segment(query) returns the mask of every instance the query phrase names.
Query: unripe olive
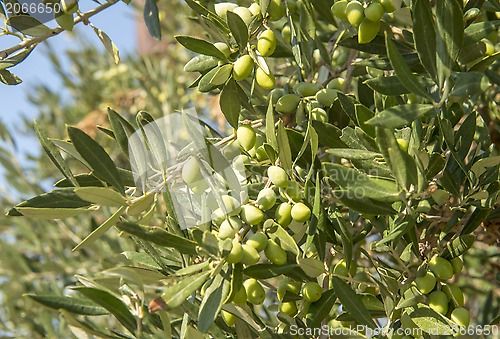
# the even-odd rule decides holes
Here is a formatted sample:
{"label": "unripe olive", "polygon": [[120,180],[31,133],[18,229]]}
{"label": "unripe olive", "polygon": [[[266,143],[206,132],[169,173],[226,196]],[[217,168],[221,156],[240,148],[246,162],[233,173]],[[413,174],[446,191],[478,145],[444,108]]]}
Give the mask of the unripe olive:
{"label": "unripe olive", "polygon": [[224,310],[222,310],[221,313],[221,315],[225,323],[230,327],[234,325],[236,323],[237,317],[231,313],[228,312]]}
{"label": "unripe olive", "polygon": [[253,16],[260,16],[261,14],[261,8],[259,4],[257,3],[252,3],[248,8],[250,12],[251,12]]}
{"label": "unripe olive", "polygon": [[356,263],[352,261],[351,262],[349,270],[347,268],[347,264],[345,260],[341,259],[335,266],[333,272],[334,270],[334,273],[340,276],[344,276],[346,277],[350,275],[350,276],[354,276],[356,274],[357,266],[356,268]]}
{"label": "unripe olive", "polygon": [[221,208],[218,208],[212,212],[211,218],[217,226],[220,226],[225,219],[226,219],[226,215],[224,213]]}
{"label": "unripe olive", "polygon": [[374,22],[365,18],[360,24],[358,30],[358,41],[360,44],[364,44],[369,42],[373,40],[377,35],[380,27],[380,21],[376,21]]}
{"label": "unripe olive", "polygon": [[265,188],[259,192],[256,202],[261,210],[267,210],[271,208],[275,205],[276,201],[276,195],[273,189],[269,188]]}
{"label": "unripe olive", "polygon": [[446,294],[448,298],[456,307],[460,307],[464,305],[465,301],[464,299],[464,295],[461,289],[457,286],[453,284],[447,284],[442,287],[442,291]]}
{"label": "unripe olive", "polygon": [[319,90],[320,89],[318,85],[314,83],[301,82],[294,86],[294,91],[300,96],[305,97],[314,96]]}
{"label": "unripe olive", "polygon": [[268,237],[262,232],[258,231],[249,238],[246,243],[247,245],[251,246],[257,250],[257,252],[260,252],[266,248],[268,244]]}
{"label": "unripe olive", "polygon": [[283,37],[284,41],[288,42],[286,43],[291,43],[291,29],[289,25],[287,24],[283,26],[281,33]]}
{"label": "unripe olive", "polygon": [[238,6],[231,11],[236,14],[242,19],[244,23],[248,26],[252,20],[253,16],[252,12],[247,8],[246,7]]}
{"label": "unripe olive", "polygon": [[278,300],[282,301],[286,292],[288,291],[297,295],[299,295],[301,288],[302,284],[299,282],[293,281],[286,279],[280,281],[277,288],[277,296]]}
{"label": "unripe olive", "polygon": [[278,100],[283,96],[285,95],[285,92],[283,88],[276,88],[272,90],[271,91],[268,96],[268,100],[272,102],[273,105],[277,104]]}
{"label": "unripe olive", "polygon": [[429,295],[427,300],[430,308],[439,313],[444,315],[447,313],[448,309],[448,299],[445,293],[441,291],[435,291],[430,294]]}
{"label": "unripe olive", "polygon": [[219,228],[219,238],[224,240],[225,239],[234,237],[238,231],[242,226],[242,222],[239,218],[232,216],[222,222]]}
{"label": "unripe olive", "polygon": [[328,122],[328,116],[327,112],[324,109],[317,107],[311,110],[311,119],[314,120],[320,121],[325,123]]}
{"label": "unripe olive", "polygon": [[276,38],[273,30],[269,29],[268,29],[261,33],[261,34],[258,39],[257,44],[257,49],[262,56],[266,57],[272,55],[275,50],[276,46]]}
{"label": "unripe olive", "polygon": [[453,277],[453,268],[450,262],[445,259],[438,256],[434,256],[429,262],[429,267],[436,277],[441,280],[447,280]]}
{"label": "unripe olive", "polygon": [[454,258],[449,262],[451,263],[453,268],[453,272],[456,274],[461,272],[463,268],[463,262],[461,258],[457,257],[455,258]]}
{"label": "unripe olive", "polygon": [[61,6],[62,12],[66,13],[67,14],[71,14],[75,13],[78,9],[78,1],[76,0],[61,0]]}
{"label": "unripe olive", "polygon": [[468,310],[462,307],[458,307],[460,308],[455,308],[451,314],[451,320],[458,325],[462,327],[468,327],[470,323],[470,314]]}
{"label": "unripe olive", "polygon": [[306,301],[310,302],[314,302],[318,301],[321,297],[323,292],[323,288],[316,282],[314,282],[310,281],[310,282],[305,283],[302,290],[302,295]]}
{"label": "unripe olive", "polygon": [[251,278],[244,281],[243,285],[246,291],[247,297],[248,302],[255,305],[259,305],[263,303],[265,299],[265,292],[263,288],[260,284],[256,279]]}
{"label": "unripe olive", "polygon": [[431,292],[434,288],[436,284],[436,279],[433,273],[431,272],[426,272],[426,274],[425,275],[421,277],[417,277],[415,281],[417,286],[417,287],[422,294],[427,294]]}
{"label": "unripe olive", "polygon": [[245,288],[242,285],[239,290],[235,293],[231,301],[235,304],[240,305],[246,304],[247,300],[247,296]]}
{"label": "unripe olive", "polygon": [[283,250],[274,240],[270,239],[267,244],[267,245],[265,249],[265,254],[268,259],[274,264],[278,265],[282,265],[286,263],[287,261],[287,256],[286,251]]}
{"label": "unripe olive", "polygon": [[280,19],[284,16],[285,12],[285,7],[281,0],[271,0],[269,3],[268,9],[267,9],[269,16],[269,20],[272,21],[276,21]]}
{"label": "unripe olive", "polygon": [[277,112],[284,114],[290,114],[296,111],[298,104],[299,106],[300,99],[297,95],[293,94],[287,94],[278,99],[278,100],[275,108]]}
{"label": "unripe olive", "polygon": [[288,226],[292,220],[291,212],[292,208],[291,204],[287,203],[289,202],[285,202],[281,204],[280,204],[276,210],[275,213],[275,218],[277,223],[284,227]]}
{"label": "unripe olive", "polygon": [[243,252],[244,252],[243,257],[240,262],[246,265],[253,265],[257,263],[260,259],[260,258],[259,254],[255,248],[247,244],[242,244]]}
{"label": "unripe olive", "polygon": [[290,301],[288,302],[283,302],[279,307],[279,311],[283,313],[289,315],[287,316],[293,317],[298,313],[298,309],[295,301]]}
{"label": "unripe olive", "polygon": [[337,97],[337,90],[331,89],[326,88],[321,90],[316,93],[316,100],[322,105],[326,107],[330,107],[333,103],[334,101]]}
{"label": "unripe olive", "polygon": [[233,241],[232,246],[232,248],[226,259],[229,263],[237,263],[241,261],[244,255],[242,246],[239,242],[235,241]]}
{"label": "unripe olive", "polygon": [[222,195],[221,197],[224,205],[225,211],[226,212],[228,216],[234,216],[238,215],[241,211],[241,205],[239,201],[235,198],[231,196],[227,195]]}
{"label": "unripe olive", "polygon": [[251,225],[256,225],[262,222],[263,218],[264,218],[264,214],[261,210],[256,207],[255,206],[246,204],[242,206],[241,214],[241,218],[246,224]]}
{"label": "unripe olive", "polygon": [[277,186],[283,188],[287,187],[289,183],[288,175],[286,173],[284,169],[278,166],[270,166],[267,171],[268,176],[272,183]]}
{"label": "unripe olive", "polygon": [[349,2],[346,7],[346,13],[347,19],[351,25],[356,26],[356,27],[360,25],[364,18],[364,9],[362,5],[359,1],[354,0]]}
{"label": "unripe olive", "polygon": [[329,89],[335,89],[341,91],[343,91],[345,86],[345,79],[341,77],[340,77],[332,79],[326,86]]}
{"label": "unripe olive", "polygon": [[255,72],[255,78],[258,85],[260,86],[264,89],[270,90],[274,88],[275,86],[275,78],[273,74],[272,73],[268,74],[266,74],[262,68],[258,67]]}
{"label": "unripe olive", "polygon": [[373,2],[365,8],[364,13],[366,18],[371,21],[374,22],[380,21],[383,16],[385,12],[385,11],[383,7],[380,3],[376,2]]}
{"label": "unripe olive", "polygon": [[227,59],[229,57],[231,53],[229,47],[226,43],[222,42],[216,42],[215,44],[214,42],[214,46],[222,52]]}
{"label": "unripe olive", "polygon": [[238,7],[237,4],[232,3],[228,2],[224,2],[220,3],[216,3],[214,6],[214,9],[217,15],[221,17],[225,20],[227,19],[227,11],[231,11]]}
{"label": "unripe olive", "polygon": [[256,134],[254,129],[250,125],[246,124],[238,127],[236,134],[237,136],[237,140],[244,150],[248,151],[254,147],[255,146],[256,138]]}
{"label": "unripe olive", "polygon": [[398,138],[396,140],[401,150],[402,150],[406,152],[408,151],[409,145],[408,141],[405,139]]}
{"label": "unripe olive", "polygon": [[341,20],[347,20],[346,10],[347,4],[348,6],[348,1],[342,0],[335,2],[331,8],[335,17],[339,18]]}
{"label": "unripe olive", "polygon": [[311,215],[311,211],[308,206],[302,203],[296,203],[292,208],[291,213],[293,220],[295,220],[299,222],[304,222],[310,219]]}
{"label": "unripe olive", "polygon": [[379,0],[379,2],[382,6],[384,8],[385,12],[390,13],[394,12],[396,9],[395,4],[394,6],[393,0]]}
{"label": "unripe olive", "polygon": [[182,170],[181,175],[184,182],[189,186],[193,185],[202,179],[203,179],[203,176],[200,169],[197,159],[191,156],[187,160],[184,164]]}
{"label": "unripe olive", "polygon": [[233,76],[235,80],[240,81],[245,79],[249,77],[252,71],[254,66],[254,62],[251,56],[247,55],[242,56],[236,60],[233,66]]}

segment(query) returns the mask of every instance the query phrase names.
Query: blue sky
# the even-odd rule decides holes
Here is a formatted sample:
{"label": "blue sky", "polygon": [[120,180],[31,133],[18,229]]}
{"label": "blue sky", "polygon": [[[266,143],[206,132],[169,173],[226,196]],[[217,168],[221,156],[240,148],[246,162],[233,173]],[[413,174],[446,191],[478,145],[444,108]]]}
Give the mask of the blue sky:
{"label": "blue sky", "polygon": [[[1,106],[0,121],[8,126],[19,144],[21,153],[26,152],[41,151],[34,137],[20,139],[16,131],[20,128],[21,117],[36,118],[37,109],[27,102],[27,94],[34,84],[42,83],[54,89],[61,88],[61,83],[53,76],[50,63],[44,52],[47,46],[39,45],[25,61],[10,70],[24,81],[16,86],[7,86],[0,83],[0,100]],[[136,44],[136,38],[134,17],[136,12],[132,7],[120,2],[91,18],[91,22],[96,26],[108,34],[118,48],[122,57],[134,51]],[[77,47],[71,38],[71,34],[64,32],[58,36],[50,39],[51,46],[57,50]],[[92,43],[103,46],[91,28],[80,24],[74,28],[78,34],[82,34]],[[9,47],[16,43],[16,40],[5,39],[5,37],[0,37],[0,50]],[[89,0],[82,0],[79,7],[84,10],[94,6],[93,2]],[[5,185],[2,174],[2,170],[0,165],[0,187]],[[54,22],[49,22],[49,26],[54,26]]]}

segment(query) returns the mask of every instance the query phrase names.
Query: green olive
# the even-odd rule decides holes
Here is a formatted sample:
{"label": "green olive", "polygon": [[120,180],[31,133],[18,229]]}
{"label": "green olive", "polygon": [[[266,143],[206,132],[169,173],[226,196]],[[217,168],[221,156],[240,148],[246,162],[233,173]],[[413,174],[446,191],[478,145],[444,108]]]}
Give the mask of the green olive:
{"label": "green olive", "polygon": [[284,188],[288,187],[289,183],[288,175],[286,173],[284,169],[278,166],[270,166],[267,171],[267,172],[269,178],[273,184],[279,187]]}
{"label": "green olive", "polygon": [[291,212],[292,208],[292,205],[287,202],[283,202],[285,203],[280,204],[276,210],[275,212],[275,216],[276,222],[282,226],[283,227],[287,227],[290,223],[292,220]]}
{"label": "green olive", "polygon": [[253,16],[260,16],[261,14],[261,8],[259,4],[257,3],[252,3],[248,8],[250,12],[251,12]]}
{"label": "green olive", "polygon": [[254,15],[253,14],[248,8],[240,6],[238,6],[231,11],[236,14],[242,19],[244,23],[248,26],[252,20]]}
{"label": "green olive", "polygon": [[195,157],[191,156],[187,160],[184,164],[182,170],[181,175],[184,182],[189,186],[193,186],[203,179],[203,176],[200,169],[198,161]]}
{"label": "green olive", "polygon": [[451,314],[451,320],[458,325],[462,327],[468,327],[470,323],[470,314],[468,310],[462,307],[458,307],[460,308],[455,308]]}
{"label": "green olive", "polygon": [[346,7],[346,13],[347,19],[351,25],[356,26],[356,27],[360,25],[364,18],[364,9],[362,5],[359,1],[354,0],[349,2]]}
{"label": "green olive", "polygon": [[331,8],[333,13],[335,17],[339,18],[341,20],[347,20],[346,10],[347,4],[348,6],[348,1],[342,0],[335,2]]}
{"label": "green olive", "polygon": [[237,263],[241,261],[244,255],[242,246],[239,242],[235,241],[233,241],[232,246],[232,248],[226,259],[229,263]]}
{"label": "green olive", "polygon": [[260,259],[260,255],[259,254],[255,248],[247,244],[242,245],[244,253],[242,260],[240,262],[248,266],[256,264]]}
{"label": "green olive", "polygon": [[385,11],[383,7],[380,3],[376,2],[373,2],[365,8],[364,13],[366,18],[371,21],[374,22],[380,21],[383,16],[385,12]]}
{"label": "green olive", "polygon": [[262,232],[258,231],[249,238],[246,243],[247,245],[251,246],[257,250],[257,252],[260,252],[266,248],[268,244],[268,237]]}
{"label": "green olive", "polygon": [[326,88],[321,90],[316,93],[316,99],[322,106],[329,107],[332,105],[337,96],[338,91],[333,89]]}
{"label": "green olive", "polygon": [[230,327],[231,327],[236,323],[237,317],[231,313],[228,312],[224,310],[222,310],[221,313],[221,315],[225,323]]}
{"label": "green olive", "polygon": [[451,284],[447,284],[442,287],[442,291],[446,294],[449,300],[453,303],[455,307],[459,307],[463,306],[465,302],[464,297],[464,295],[462,291],[457,285]]}
{"label": "green olive", "polygon": [[270,92],[268,96],[268,100],[272,102],[273,105],[277,104],[278,100],[283,96],[285,95],[285,92],[283,88],[275,88]]}
{"label": "green olive", "polygon": [[262,221],[264,217],[264,213],[258,208],[252,205],[250,205],[246,204],[242,206],[241,215],[240,213],[241,218],[246,224],[251,225],[256,225],[262,222]]}
{"label": "green olive", "polygon": [[246,124],[238,127],[237,132],[236,130],[237,139],[242,148],[246,151],[248,151],[254,147],[256,142],[256,135],[255,131],[251,125]]}
{"label": "green olive", "polygon": [[245,79],[249,77],[252,71],[254,66],[254,62],[251,56],[247,55],[242,56],[236,60],[233,66],[233,76],[235,80],[240,81]]}
{"label": "green olive", "polygon": [[393,0],[379,0],[379,2],[382,6],[383,7],[385,12],[390,13],[394,12],[396,9],[395,5],[394,4]]}
{"label": "green olive", "polygon": [[266,74],[262,68],[258,67],[255,72],[255,78],[258,85],[264,89],[270,90],[274,88],[275,86],[275,78],[273,74],[272,73],[268,74]]}
{"label": "green olive", "polygon": [[273,30],[269,29],[268,29],[261,33],[261,34],[258,39],[257,44],[257,49],[261,55],[265,57],[269,56],[273,54],[276,48],[276,38]]}
{"label": "green olive", "polygon": [[237,4],[232,3],[228,2],[221,2],[223,3],[218,3],[214,5],[214,9],[217,15],[225,20],[226,20],[227,16],[227,11],[231,11],[238,7]]}
{"label": "green olive", "polygon": [[285,14],[285,7],[281,0],[271,0],[269,3],[268,9],[267,9],[269,16],[269,20],[272,21],[277,21],[281,19]]}
{"label": "green olive", "polygon": [[227,195],[223,195],[221,196],[224,206],[225,212],[226,212],[228,216],[235,216],[241,213],[241,205],[239,201],[235,198],[231,196]]}
{"label": "green olive", "polygon": [[456,274],[461,272],[463,268],[463,262],[461,258],[457,257],[455,258],[454,258],[449,262],[451,263],[453,268],[453,272]]}
{"label": "green olive", "polygon": [[293,206],[291,211],[291,215],[293,219],[299,222],[304,222],[310,219],[311,215],[311,211],[308,206],[302,203],[298,203]]}
{"label": "green olive", "polygon": [[415,281],[417,286],[417,287],[422,294],[427,294],[431,292],[434,288],[436,284],[436,279],[433,273],[431,272],[426,272],[426,274],[425,275],[421,277],[417,277]]}
{"label": "green olive", "polygon": [[315,96],[318,91],[320,90],[319,86],[315,83],[312,83],[303,82],[296,84],[294,87],[294,91],[300,96],[304,97]]}
{"label": "green olive", "polygon": [[453,268],[449,261],[445,259],[438,256],[434,256],[429,262],[429,267],[434,274],[437,278],[444,281],[445,280],[451,279],[453,275]]}
{"label": "green olive", "polygon": [[212,212],[211,218],[217,226],[220,226],[225,219],[226,219],[226,215],[224,213],[221,208],[218,208]]}
{"label": "green olive", "polygon": [[287,261],[287,256],[286,251],[283,250],[274,240],[270,239],[269,241],[268,239],[267,245],[265,249],[265,254],[268,259],[274,264],[278,265],[282,265],[286,263]]}
{"label": "green olive", "polygon": [[332,79],[326,86],[329,89],[335,89],[339,91],[343,91],[345,86],[345,79],[341,77],[340,77]]}
{"label": "green olive", "polygon": [[267,210],[273,208],[276,203],[276,195],[273,189],[269,188],[264,188],[266,189],[261,190],[258,195],[257,200],[258,207],[262,210]]}
{"label": "green olive", "polygon": [[279,307],[279,311],[283,313],[289,315],[287,316],[293,317],[298,313],[298,309],[295,301],[290,301],[288,302],[283,302]]}
{"label": "green olive", "polygon": [[291,43],[291,29],[289,25],[287,24],[283,26],[281,33],[285,42],[290,43]]}
{"label": "green olive", "polygon": [[215,44],[214,42],[214,46],[222,52],[227,59],[229,57],[231,53],[229,47],[226,43],[222,42],[216,42]]}
{"label": "green olive", "polygon": [[248,302],[255,305],[259,305],[263,303],[266,295],[264,289],[256,279],[251,278],[244,281],[243,285],[246,291],[247,297]]}
{"label": "green olive", "polygon": [[347,268],[347,264],[345,260],[341,259],[335,266],[333,272],[334,270],[334,274],[338,274],[337,275],[346,277],[350,275],[350,276],[354,276],[355,275],[357,270],[356,263],[352,260],[351,262],[349,270]]}
{"label": "green olive", "polygon": [[407,152],[409,147],[409,142],[405,139],[398,138],[396,140],[401,150]]}
{"label": "green olive", "polygon": [[236,217],[232,216],[222,222],[219,228],[219,238],[222,239],[233,238],[242,226],[242,220]]}
{"label": "green olive", "polygon": [[430,294],[429,295],[427,301],[430,308],[439,313],[445,315],[448,311],[448,299],[445,293],[441,291],[435,291]]}
{"label": "green olive", "polygon": [[318,107],[314,108],[313,108],[311,112],[311,119],[314,120],[320,121],[325,123],[329,120],[327,112],[322,108]]}
{"label": "green olive", "polygon": [[306,301],[310,302],[314,302],[318,301],[321,297],[323,292],[323,288],[316,282],[314,282],[310,281],[310,282],[305,283],[302,289],[302,295]]}
{"label": "green olive", "polygon": [[296,111],[300,101],[300,99],[297,95],[293,94],[287,94],[278,99],[278,100],[275,108],[277,112],[284,114],[290,114]]}
{"label": "green olive", "polygon": [[245,288],[242,285],[239,290],[235,293],[231,301],[235,304],[239,305],[243,305],[246,304],[247,300],[247,296]]}
{"label": "green olive", "polygon": [[358,41],[360,44],[364,44],[372,41],[377,35],[379,31],[380,27],[380,21],[378,21],[374,22],[365,18],[360,24],[358,28]]}

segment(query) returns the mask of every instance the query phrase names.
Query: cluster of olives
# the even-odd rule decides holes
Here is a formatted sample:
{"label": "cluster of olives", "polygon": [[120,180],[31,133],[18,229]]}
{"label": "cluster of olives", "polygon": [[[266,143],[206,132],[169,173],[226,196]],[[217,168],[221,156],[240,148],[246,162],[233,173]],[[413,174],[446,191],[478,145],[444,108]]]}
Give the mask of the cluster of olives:
{"label": "cluster of olives", "polygon": [[361,44],[370,42],[376,37],[380,28],[380,22],[385,13],[391,13],[396,10],[397,2],[401,3],[400,1],[390,0],[383,0],[373,1],[369,3],[365,3],[355,0],[339,0],[332,5],[332,11],[335,17],[350,24],[358,29],[358,42]]}
{"label": "cluster of olives", "polygon": [[[463,293],[457,285],[447,282],[456,274],[462,271],[463,263],[461,259],[457,257],[449,261],[439,256],[434,256],[428,263],[429,270],[419,275],[411,285],[416,287],[421,294],[426,296],[427,304],[433,310],[449,318],[457,325],[461,327],[465,327],[469,326],[470,320],[470,315],[468,310],[463,307],[465,302]],[[413,329],[419,328],[411,319],[407,312],[403,312],[401,319],[402,328]]]}
{"label": "cluster of olives", "polygon": [[276,112],[286,115],[295,113],[301,101],[307,104],[306,108],[310,114],[310,119],[317,120],[324,122],[328,122],[328,115],[327,111],[337,97],[337,93],[344,90],[344,79],[340,77],[332,80],[322,89],[317,83],[302,82],[298,83],[293,87],[293,93],[286,93],[284,89],[278,88],[271,91],[268,98],[275,106]]}

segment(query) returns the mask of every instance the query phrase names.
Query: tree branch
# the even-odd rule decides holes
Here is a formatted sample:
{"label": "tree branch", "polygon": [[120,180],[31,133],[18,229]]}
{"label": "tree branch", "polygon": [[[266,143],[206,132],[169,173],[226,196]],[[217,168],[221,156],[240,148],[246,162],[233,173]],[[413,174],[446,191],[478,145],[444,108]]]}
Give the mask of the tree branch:
{"label": "tree branch", "polygon": [[[0,51],[0,61],[5,59],[10,55],[18,51],[38,44],[52,37],[59,35],[65,29],[59,27],[52,30],[48,33],[44,35],[27,39],[16,45],[12,47]],[[110,7],[120,0],[109,0],[109,1],[77,17],[74,21],[75,25],[81,22],[88,24],[88,19],[106,9]]]}

